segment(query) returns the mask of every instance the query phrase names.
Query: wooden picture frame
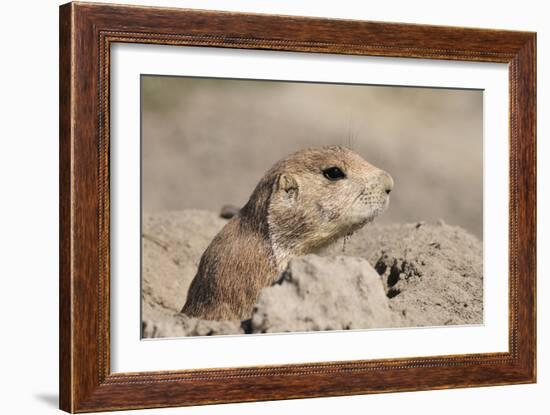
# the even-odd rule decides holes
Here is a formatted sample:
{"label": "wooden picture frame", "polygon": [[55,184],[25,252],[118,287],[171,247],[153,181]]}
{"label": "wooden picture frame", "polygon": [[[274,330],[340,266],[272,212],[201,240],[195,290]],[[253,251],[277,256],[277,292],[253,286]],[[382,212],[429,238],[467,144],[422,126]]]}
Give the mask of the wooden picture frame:
{"label": "wooden picture frame", "polygon": [[[83,412],[328,396],[527,383],[536,381],[536,33],[312,18],[96,4],[70,3],[60,7],[60,408],[69,412]],[[509,199],[509,352],[395,359],[295,364],[276,366],[135,373],[110,373],[109,302],[110,298],[109,143],[109,92],[110,46],[116,42],[286,51],[507,63],[509,67],[510,178]]]}

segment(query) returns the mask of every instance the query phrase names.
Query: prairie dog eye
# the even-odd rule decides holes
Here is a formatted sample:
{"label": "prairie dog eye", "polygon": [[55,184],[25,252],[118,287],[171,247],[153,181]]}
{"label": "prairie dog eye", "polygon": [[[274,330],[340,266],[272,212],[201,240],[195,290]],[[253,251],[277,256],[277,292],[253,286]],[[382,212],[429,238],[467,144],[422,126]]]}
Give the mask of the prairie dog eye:
{"label": "prairie dog eye", "polygon": [[322,170],[323,176],[329,180],[334,181],[346,178],[346,174],[338,167],[334,166]]}

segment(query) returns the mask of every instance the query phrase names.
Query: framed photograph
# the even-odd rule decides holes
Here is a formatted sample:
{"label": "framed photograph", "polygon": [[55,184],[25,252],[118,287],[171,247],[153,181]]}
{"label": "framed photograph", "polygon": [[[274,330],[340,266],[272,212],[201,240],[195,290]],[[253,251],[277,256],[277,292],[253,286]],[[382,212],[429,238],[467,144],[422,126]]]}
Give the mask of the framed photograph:
{"label": "framed photograph", "polygon": [[70,3],[60,7],[60,407],[68,413],[528,383],[536,382],[536,34],[527,32],[98,4]]}

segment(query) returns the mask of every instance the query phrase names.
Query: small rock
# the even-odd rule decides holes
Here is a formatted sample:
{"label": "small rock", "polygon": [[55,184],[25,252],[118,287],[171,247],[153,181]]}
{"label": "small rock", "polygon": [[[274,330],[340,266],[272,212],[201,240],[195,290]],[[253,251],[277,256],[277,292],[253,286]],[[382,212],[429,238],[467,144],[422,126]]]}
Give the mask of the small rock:
{"label": "small rock", "polygon": [[232,205],[224,205],[221,210],[220,213],[220,217],[224,219],[230,219],[238,214],[240,210],[240,208],[236,206]]}
{"label": "small rock", "polygon": [[280,283],[262,290],[250,323],[252,333],[279,332],[295,332],[317,330],[343,330],[401,326],[400,317],[390,309],[388,300],[380,277],[371,265],[365,259],[353,257],[320,257],[315,254],[291,259]]}

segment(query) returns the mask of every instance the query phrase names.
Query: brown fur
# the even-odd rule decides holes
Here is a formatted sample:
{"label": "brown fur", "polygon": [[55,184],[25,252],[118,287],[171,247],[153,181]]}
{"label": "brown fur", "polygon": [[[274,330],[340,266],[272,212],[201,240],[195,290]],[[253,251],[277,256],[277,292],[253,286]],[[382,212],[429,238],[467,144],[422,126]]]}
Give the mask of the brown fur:
{"label": "brown fur", "polygon": [[[291,256],[313,252],[340,237],[351,233],[373,219],[385,209],[388,203],[388,194],[393,186],[393,181],[387,173],[372,166],[351,150],[337,146],[301,150],[277,162],[261,179],[246,205],[225,225],[202,255],[197,273],[190,286],[182,312],[190,316],[213,320],[247,319],[251,316],[253,307],[261,289],[272,284],[286,265]],[[332,181],[323,176],[323,170],[336,165],[347,174],[345,179]]]}

